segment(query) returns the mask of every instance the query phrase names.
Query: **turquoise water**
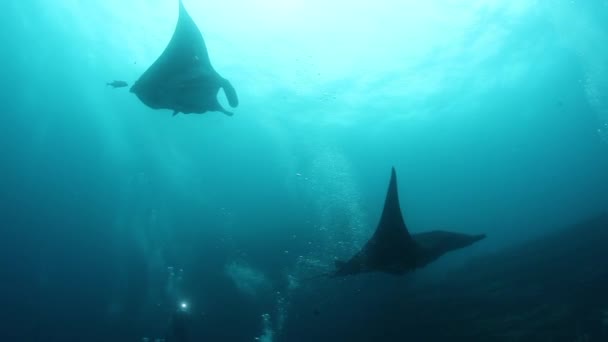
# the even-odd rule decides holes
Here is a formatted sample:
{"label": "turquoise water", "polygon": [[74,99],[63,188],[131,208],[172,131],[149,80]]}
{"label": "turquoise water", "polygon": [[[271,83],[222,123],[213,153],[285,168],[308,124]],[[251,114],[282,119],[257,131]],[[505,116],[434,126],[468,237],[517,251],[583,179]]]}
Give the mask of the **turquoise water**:
{"label": "turquoise water", "polygon": [[280,340],[283,324],[300,313],[288,300],[304,286],[300,278],[329,270],[335,258],[348,258],[373,231],[380,212],[391,165],[399,174],[401,203],[410,231],[418,232],[441,228],[467,233],[485,232],[489,237],[478,245],[450,255],[422,275],[432,279],[473,259],[546,234],[608,208],[608,1],[599,1],[405,1],[207,1],[184,0],[184,4],[203,33],[214,67],[236,87],[241,103],[232,118],[219,113],[172,116],[170,111],[151,110],[125,89],[112,89],[105,84],[117,78],[133,83],[165,48],[177,20],[176,0],[89,1],[9,0],[3,6],[0,93],[4,113],[0,117],[0,203],[2,207],[2,266],[7,272],[1,288],[11,309],[0,316],[7,326],[4,339],[30,341],[138,340],[162,335],[174,304],[185,302],[196,314],[195,333],[210,340],[251,340],[255,337]]}

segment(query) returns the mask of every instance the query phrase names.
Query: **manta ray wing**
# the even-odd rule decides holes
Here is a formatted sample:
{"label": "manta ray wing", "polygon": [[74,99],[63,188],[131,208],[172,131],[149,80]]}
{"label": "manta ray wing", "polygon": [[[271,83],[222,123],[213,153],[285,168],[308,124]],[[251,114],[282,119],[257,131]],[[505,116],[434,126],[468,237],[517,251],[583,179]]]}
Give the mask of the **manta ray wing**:
{"label": "manta ray wing", "polygon": [[358,253],[355,254],[349,261],[336,263],[337,268],[336,275],[344,275],[365,272],[380,271],[399,274],[415,267],[416,257],[419,247],[409,234],[402,215],[399,202],[396,172],[393,167],[384,206],[383,212],[374,234]]}

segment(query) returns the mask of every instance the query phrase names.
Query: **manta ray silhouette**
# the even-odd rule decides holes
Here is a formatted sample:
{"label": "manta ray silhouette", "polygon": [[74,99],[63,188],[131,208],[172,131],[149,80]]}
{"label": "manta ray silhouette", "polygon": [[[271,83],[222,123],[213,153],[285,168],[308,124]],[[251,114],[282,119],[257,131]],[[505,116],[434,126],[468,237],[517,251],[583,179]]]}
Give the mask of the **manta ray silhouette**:
{"label": "manta ray silhouette", "polygon": [[218,111],[232,116],[232,113],[223,108],[218,101],[217,96],[219,89],[223,88],[230,106],[234,107],[238,106],[238,98],[235,90],[229,81],[218,74],[211,64],[203,37],[195,23],[186,10],[181,0],[179,0],[179,17],[174,33],[169,43],[163,52],[157,59],[141,76],[130,89],[143,103],[154,109],[168,109],[173,110],[173,115],[180,113],[196,113],[200,114],[210,111]]}
{"label": "manta ray silhouette", "polygon": [[359,252],[346,262],[336,261],[336,270],[328,275],[333,277],[351,275],[367,272],[382,272],[399,275],[403,274],[424,266],[437,259],[444,254],[450,251],[468,246],[484,238],[486,234],[472,235],[443,231],[434,231],[411,235],[405,224],[400,207],[398,193],[396,172],[393,167],[383,211],[375,233]]}

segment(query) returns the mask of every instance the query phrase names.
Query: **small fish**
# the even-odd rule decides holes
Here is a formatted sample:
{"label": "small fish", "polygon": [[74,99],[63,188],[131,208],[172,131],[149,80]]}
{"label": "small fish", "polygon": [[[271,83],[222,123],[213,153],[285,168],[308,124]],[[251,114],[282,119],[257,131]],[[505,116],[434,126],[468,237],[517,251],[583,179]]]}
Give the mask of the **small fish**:
{"label": "small fish", "polygon": [[118,80],[114,80],[113,82],[107,83],[107,86],[111,86],[114,88],[121,88],[126,87],[128,86],[127,82]]}

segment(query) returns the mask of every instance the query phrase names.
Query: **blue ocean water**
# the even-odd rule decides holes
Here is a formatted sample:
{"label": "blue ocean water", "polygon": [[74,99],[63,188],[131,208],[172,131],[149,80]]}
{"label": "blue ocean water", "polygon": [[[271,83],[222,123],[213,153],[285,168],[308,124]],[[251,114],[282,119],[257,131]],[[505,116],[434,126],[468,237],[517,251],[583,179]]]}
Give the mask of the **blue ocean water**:
{"label": "blue ocean water", "polygon": [[[490,271],[478,264],[506,253],[521,257],[523,266],[539,254],[518,252],[544,245],[543,239],[608,210],[608,1],[452,0],[415,1],[227,0],[221,2],[182,0],[204,36],[214,67],[236,87],[241,103],[232,118],[219,113],[172,116],[169,110],[151,110],[127,90],[105,86],[115,78],[133,83],[160,54],[171,37],[177,18],[177,0],[6,0],[2,5],[0,147],[0,341],[140,341],[166,338],[178,312],[184,312],[189,341],[573,341],[608,341],[607,272],[596,245],[576,244],[573,254],[559,254],[526,274],[556,268],[551,277],[535,280],[539,290],[521,289],[531,282],[521,269],[494,261]],[[402,210],[411,233],[441,228],[466,233],[485,233],[489,237],[473,246],[450,254],[425,269],[401,277],[368,274],[333,280],[307,280],[333,268],[333,260],[351,257],[373,232],[381,211],[391,166],[398,171]],[[500,300],[529,302],[530,313],[496,305]],[[573,270],[587,270],[581,281],[572,285]],[[473,285],[493,286],[487,298]],[[598,260],[595,264],[558,263],[577,260]],[[599,241],[607,227],[602,231],[583,241]],[[567,290],[551,286],[565,283],[573,286]],[[554,325],[539,324],[539,315]],[[444,325],[458,318],[458,327]]]}

